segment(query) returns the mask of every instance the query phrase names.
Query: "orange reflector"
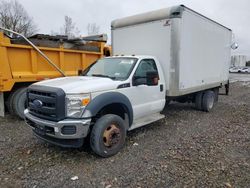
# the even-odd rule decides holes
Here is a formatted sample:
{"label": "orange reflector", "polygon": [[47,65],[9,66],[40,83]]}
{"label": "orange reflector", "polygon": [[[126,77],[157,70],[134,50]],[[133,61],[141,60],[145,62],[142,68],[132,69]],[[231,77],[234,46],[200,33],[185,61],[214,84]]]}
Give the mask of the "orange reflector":
{"label": "orange reflector", "polygon": [[82,104],[83,106],[87,106],[89,104],[90,100],[90,98],[86,98],[82,100]]}

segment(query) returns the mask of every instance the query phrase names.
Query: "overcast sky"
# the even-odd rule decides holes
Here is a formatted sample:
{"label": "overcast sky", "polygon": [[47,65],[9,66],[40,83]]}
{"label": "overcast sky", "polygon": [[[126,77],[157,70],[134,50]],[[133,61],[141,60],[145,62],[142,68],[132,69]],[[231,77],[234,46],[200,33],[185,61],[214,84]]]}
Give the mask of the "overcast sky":
{"label": "overcast sky", "polygon": [[100,26],[100,32],[110,34],[110,24],[112,20],[123,17],[167,7],[174,5],[183,4],[196,11],[232,29],[235,34],[236,40],[241,47],[233,53],[244,54],[250,56],[250,13],[249,9],[250,5],[250,0],[211,0],[207,1],[201,0],[121,0],[74,0],[17,0],[23,5],[27,11],[33,18],[39,29],[39,33],[52,33],[50,31],[59,32],[64,22],[64,16],[66,15],[71,17],[82,34],[86,35],[88,23],[95,23]]}

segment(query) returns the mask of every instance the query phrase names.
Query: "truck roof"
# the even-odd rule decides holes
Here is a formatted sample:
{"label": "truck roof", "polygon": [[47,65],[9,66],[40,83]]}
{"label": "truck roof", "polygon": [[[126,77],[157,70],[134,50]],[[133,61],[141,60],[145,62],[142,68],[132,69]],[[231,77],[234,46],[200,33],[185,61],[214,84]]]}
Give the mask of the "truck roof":
{"label": "truck roof", "polygon": [[155,59],[155,57],[154,56],[146,55],[113,55],[115,56],[105,57],[106,58],[130,58],[145,59]]}
{"label": "truck roof", "polygon": [[197,12],[189,8],[184,5],[176,5],[178,6],[174,6],[167,8],[165,8],[157,10],[131,16],[119,19],[112,21],[111,26],[112,29],[120,28],[135,25],[150,22],[158,20],[168,19],[175,18],[181,18],[184,11],[187,10],[191,11],[198,15],[203,17],[215,23],[216,24],[221,26],[231,31],[231,29]]}

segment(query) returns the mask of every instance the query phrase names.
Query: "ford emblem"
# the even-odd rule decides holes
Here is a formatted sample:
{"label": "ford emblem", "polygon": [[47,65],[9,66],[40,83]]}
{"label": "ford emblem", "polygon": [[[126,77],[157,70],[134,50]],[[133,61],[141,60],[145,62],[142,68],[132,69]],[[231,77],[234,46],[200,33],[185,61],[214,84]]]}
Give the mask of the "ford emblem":
{"label": "ford emblem", "polygon": [[41,108],[43,106],[43,102],[37,99],[33,101],[33,104],[36,106],[34,107]]}

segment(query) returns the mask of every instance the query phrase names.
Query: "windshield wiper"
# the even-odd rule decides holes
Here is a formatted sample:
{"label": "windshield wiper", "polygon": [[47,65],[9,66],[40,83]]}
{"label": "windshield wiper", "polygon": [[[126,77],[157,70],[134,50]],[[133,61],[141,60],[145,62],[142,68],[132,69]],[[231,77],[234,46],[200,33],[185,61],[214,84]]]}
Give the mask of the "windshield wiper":
{"label": "windshield wiper", "polygon": [[97,74],[92,74],[91,76],[97,77],[101,77],[113,79],[116,79],[116,77],[112,77],[107,75]]}

